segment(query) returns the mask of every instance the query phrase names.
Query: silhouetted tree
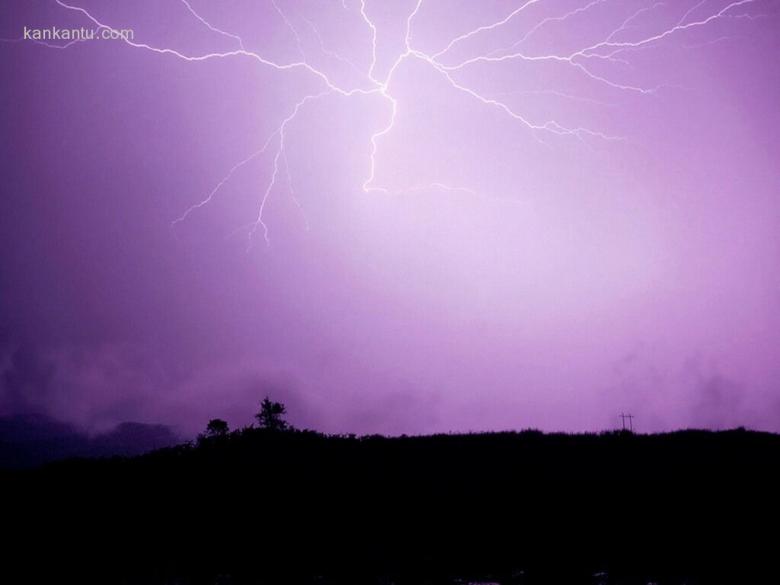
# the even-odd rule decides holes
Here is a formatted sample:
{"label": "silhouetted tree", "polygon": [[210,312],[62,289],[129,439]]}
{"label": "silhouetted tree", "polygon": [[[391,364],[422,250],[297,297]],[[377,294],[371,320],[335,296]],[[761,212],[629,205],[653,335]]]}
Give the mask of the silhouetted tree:
{"label": "silhouetted tree", "polygon": [[261,427],[273,431],[281,431],[286,430],[290,427],[283,417],[286,413],[286,409],[283,403],[272,401],[267,396],[261,403],[260,411],[255,415]]}
{"label": "silhouetted tree", "polygon": [[208,437],[219,437],[227,435],[229,431],[229,427],[227,422],[221,419],[215,418],[217,419],[212,419],[208,422],[205,435]]}

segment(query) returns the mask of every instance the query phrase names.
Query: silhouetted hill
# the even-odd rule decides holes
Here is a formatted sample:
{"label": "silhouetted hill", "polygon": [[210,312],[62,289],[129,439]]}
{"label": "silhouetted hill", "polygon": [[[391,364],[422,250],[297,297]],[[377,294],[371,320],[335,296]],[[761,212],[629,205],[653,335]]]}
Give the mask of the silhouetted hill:
{"label": "silhouetted hill", "polygon": [[248,429],[135,458],[54,463],[41,469],[0,474],[10,512],[4,520],[6,533],[14,535],[6,558],[18,561],[26,551],[42,561],[20,566],[27,582],[89,582],[139,584],[263,583],[268,584],[424,584],[484,581],[506,584],[687,584],[780,582],[777,556],[779,436],[741,430],[720,432],[690,431],[656,435],[619,433],[572,435],[528,432],[391,438],[326,436],[311,432]]}
{"label": "silhouetted hill", "polygon": [[0,469],[5,468],[34,467],[48,462],[77,457],[104,457],[116,455],[139,455],[158,448],[174,445],[181,440],[167,426],[133,422],[123,422],[109,432],[90,437],[69,424],[36,414],[0,418]]}

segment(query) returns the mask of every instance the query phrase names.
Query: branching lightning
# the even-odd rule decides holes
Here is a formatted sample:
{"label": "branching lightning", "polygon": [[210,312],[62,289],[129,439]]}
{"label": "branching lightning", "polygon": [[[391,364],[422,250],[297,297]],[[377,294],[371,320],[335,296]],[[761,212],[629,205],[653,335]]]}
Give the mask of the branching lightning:
{"label": "branching lightning", "polygon": [[[581,127],[569,127],[554,120],[534,121],[501,99],[501,95],[488,95],[462,81],[460,73],[472,67],[499,66],[514,62],[548,63],[554,66],[570,67],[586,78],[612,91],[651,95],[660,88],[628,84],[592,71],[588,63],[599,60],[609,63],[625,63],[624,54],[654,47],[669,37],[709,25],[718,20],[738,17],[755,18],[741,10],[765,0],[735,0],[718,9],[708,9],[709,0],[701,0],[683,11],[672,25],[642,36],[631,38],[632,28],[649,12],[662,5],[658,2],[650,2],[622,19],[606,36],[574,51],[557,53],[535,53],[522,50],[529,38],[548,26],[579,18],[587,18],[592,11],[606,4],[611,0],[590,0],[573,9],[537,20],[506,47],[472,55],[455,62],[449,58],[455,48],[463,49],[473,44],[466,41],[487,37],[499,29],[505,28],[522,15],[543,4],[542,0],[521,0],[518,5],[496,21],[465,31],[446,42],[441,49],[431,52],[422,51],[413,44],[414,21],[425,8],[425,0],[414,0],[406,19],[403,47],[382,79],[377,74],[379,54],[378,39],[380,28],[371,17],[367,0],[341,1],[341,9],[358,15],[370,38],[370,61],[365,71],[356,65],[357,59],[348,58],[327,48],[315,22],[301,15],[306,25],[299,30],[287,14],[274,0],[270,0],[283,25],[289,29],[300,56],[298,60],[282,63],[274,61],[249,48],[241,36],[217,26],[205,18],[194,8],[191,0],[179,0],[185,12],[212,32],[235,43],[232,50],[190,54],[169,47],[155,46],[123,37],[121,41],[130,47],[193,63],[223,59],[252,59],[260,66],[281,72],[301,71],[311,76],[321,86],[318,90],[297,99],[284,117],[259,148],[234,165],[204,198],[191,206],[172,222],[174,229],[194,213],[208,206],[238,171],[271,149],[273,153],[271,175],[258,201],[256,218],[248,227],[250,247],[259,231],[266,243],[270,243],[268,226],[263,219],[269,199],[279,184],[279,173],[284,169],[290,194],[294,197],[286,150],[288,135],[296,118],[308,104],[328,96],[347,99],[356,96],[376,96],[387,104],[386,118],[380,119],[367,139],[367,168],[362,186],[363,192],[388,191],[388,187],[377,184],[376,174],[382,138],[393,132],[399,110],[404,106],[392,92],[393,77],[405,62],[413,59],[425,64],[454,91],[500,113],[527,130],[539,142],[544,134],[611,141],[622,139],[596,129]],[[328,73],[312,64],[304,49],[303,34],[307,29],[314,37],[321,53],[346,65],[359,74],[364,85],[357,87],[343,87],[334,81]],[[97,18],[87,9],[64,0],[54,0],[60,8],[79,14],[100,29],[117,30]],[[403,190],[412,191],[427,188],[474,193],[473,189],[455,186],[440,181],[426,185],[415,184]],[[588,99],[550,88],[537,91],[574,99]],[[59,49],[70,47],[74,42],[64,45],[40,44]],[[15,42],[19,39],[3,39],[7,42]]]}

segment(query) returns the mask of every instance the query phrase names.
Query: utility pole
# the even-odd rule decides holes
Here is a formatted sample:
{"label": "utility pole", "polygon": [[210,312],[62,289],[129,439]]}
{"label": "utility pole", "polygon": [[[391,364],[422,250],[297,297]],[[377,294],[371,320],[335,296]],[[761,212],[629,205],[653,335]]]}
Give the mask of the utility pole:
{"label": "utility pole", "polygon": [[[626,414],[622,413],[619,415],[622,420],[622,430],[624,431],[628,430],[633,433],[633,420],[634,416],[631,414]],[[628,420],[628,424],[629,426],[627,430],[626,426],[626,420]]]}

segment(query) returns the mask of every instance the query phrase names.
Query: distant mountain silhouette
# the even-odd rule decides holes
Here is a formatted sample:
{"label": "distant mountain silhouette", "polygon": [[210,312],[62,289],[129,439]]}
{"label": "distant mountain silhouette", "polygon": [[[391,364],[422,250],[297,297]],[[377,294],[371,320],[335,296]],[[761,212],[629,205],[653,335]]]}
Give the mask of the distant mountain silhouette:
{"label": "distant mountain silhouette", "polygon": [[170,428],[164,425],[129,422],[122,423],[109,432],[91,437],[70,425],[39,414],[31,414],[0,418],[0,468],[31,467],[58,460],[76,457],[103,457],[117,455],[128,456],[139,455],[152,450],[177,444],[180,440]]}

